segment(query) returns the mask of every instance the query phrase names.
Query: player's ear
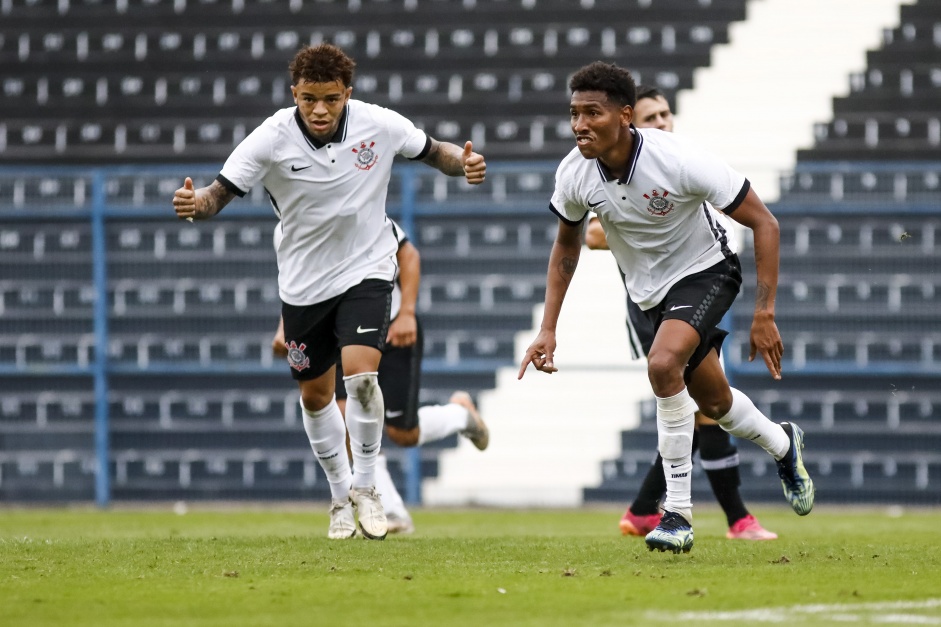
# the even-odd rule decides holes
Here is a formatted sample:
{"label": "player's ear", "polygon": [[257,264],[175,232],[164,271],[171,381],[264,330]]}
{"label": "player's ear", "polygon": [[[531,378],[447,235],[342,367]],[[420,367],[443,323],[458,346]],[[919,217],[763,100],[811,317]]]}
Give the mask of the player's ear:
{"label": "player's ear", "polygon": [[621,110],[621,114],[622,126],[628,127],[633,121],[634,113],[633,107],[629,105],[625,105]]}

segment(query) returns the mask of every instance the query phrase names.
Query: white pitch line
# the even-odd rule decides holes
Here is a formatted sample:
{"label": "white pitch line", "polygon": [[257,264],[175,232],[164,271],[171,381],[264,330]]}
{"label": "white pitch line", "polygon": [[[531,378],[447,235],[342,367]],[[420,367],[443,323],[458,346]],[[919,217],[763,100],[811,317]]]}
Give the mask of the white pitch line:
{"label": "white pitch line", "polygon": [[871,618],[872,622],[882,624],[898,624],[921,625],[941,625],[941,618],[926,616],[907,614],[888,614],[886,615],[876,615]]}
{"label": "white pitch line", "polygon": [[[673,615],[673,620],[685,622],[708,621],[740,621],[774,623],[792,622],[796,615],[812,615],[825,618],[842,623],[865,623],[921,625],[941,625],[941,617],[898,612],[903,611],[933,610],[941,607],[941,599],[928,599],[921,601],[906,601],[845,604],[818,604],[771,608],[759,608],[735,611],[723,611],[679,612]],[[669,617],[660,612],[647,612],[648,617],[661,621]]]}

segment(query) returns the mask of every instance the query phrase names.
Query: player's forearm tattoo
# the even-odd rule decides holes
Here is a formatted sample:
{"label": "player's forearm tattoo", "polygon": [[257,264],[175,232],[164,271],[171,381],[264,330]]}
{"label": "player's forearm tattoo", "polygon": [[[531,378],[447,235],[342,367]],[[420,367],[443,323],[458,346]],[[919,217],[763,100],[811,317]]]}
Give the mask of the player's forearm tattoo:
{"label": "player's forearm tattoo", "polygon": [[213,181],[206,189],[206,193],[198,196],[196,210],[198,216],[203,217],[211,217],[216,214],[234,198],[234,194],[217,181]]}
{"label": "player's forearm tattoo", "polygon": [[762,311],[767,310],[770,293],[770,288],[766,283],[759,281],[757,286],[756,297],[756,306],[755,304],[756,311]]}
{"label": "player's forearm tattoo", "polygon": [[578,259],[575,257],[563,257],[558,266],[559,274],[566,283],[570,282],[576,268]]}

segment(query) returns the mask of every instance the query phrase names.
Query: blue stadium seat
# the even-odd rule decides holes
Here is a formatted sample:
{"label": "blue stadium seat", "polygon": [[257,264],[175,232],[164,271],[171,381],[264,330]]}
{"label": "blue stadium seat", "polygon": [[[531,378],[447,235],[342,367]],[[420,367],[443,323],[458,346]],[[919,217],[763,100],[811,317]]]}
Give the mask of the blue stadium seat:
{"label": "blue stadium seat", "polygon": [[937,18],[932,16],[929,2],[901,6],[902,19],[898,27],[885,30],[881,48],[867,53],[867,70],[850,75],[850,95],[834,99],[834,120],[817,125],[815,147],[798,152],[798,162],[829,160],[937,160],[941,154],[941,120],[937,115],[941,102],[941,73],[936,62],[939,45]]}
{"label": "blue stadium seat", "polygon": [[28,450],[0,451],[0,492],[7,501],[77,500],[92,498],[95,467],[94,458],[89,451],[63,448],[57,451]]}
{"label": "blue stadium seat", "polygon": [[436,330],[425,333],[425,343],[424,358],[440,360],[444,363],[451,365],[457,365],[466,360],[503,360],[508,361],[514,359],[514,346],[515,330],[494,330],[490,332],[477,332]]}
{"label": "blue stadium seat", "polygon": [[95,351],[94,335],[90,332],[73,334],[0,334],[0,365],[20,371],[39,370],[50,367],[61,367],[87,369],[94,359]]}
{"label": "blue stadium seat", "polygon": [[26,425],[34,426],[40,428],[87,424],[89,416],[94,415],[95,400],[93,394],[85,390],[67,391],[46,390],[37,392],[26,391],[6,393],[0,401],[0,432],[7,427],[19,428]]}

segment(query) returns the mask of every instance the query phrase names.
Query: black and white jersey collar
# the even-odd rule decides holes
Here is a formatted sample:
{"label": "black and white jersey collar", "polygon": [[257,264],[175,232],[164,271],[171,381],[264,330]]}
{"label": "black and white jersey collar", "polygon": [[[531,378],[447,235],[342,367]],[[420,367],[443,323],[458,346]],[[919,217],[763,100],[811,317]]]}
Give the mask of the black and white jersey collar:
{"label": "black and white jersey collar", "polygon": [[[642,134],[638,133],[635,126],[631,124],[629,129],[634,139],[631,151],[628,160],[626,172],[624,176],[617,181],[621,184],[629,184],[632,180],[643,145],[643,138]],[[596,158],[596,165],[603,182],[610,182],[616,178],[600,160]]]}
{"label": "black and white jersey collar", "polygon": [[321,148],[330,143],[337,143],[343,141],[346,136],[349,114],[349,105],[347,104],[344,108],[336,131],[332,137],[327,141],[323,142],[315,138],[309,131],[299,112],[299,108],[295,108],[294,118],[305,139],[314,150]]}

